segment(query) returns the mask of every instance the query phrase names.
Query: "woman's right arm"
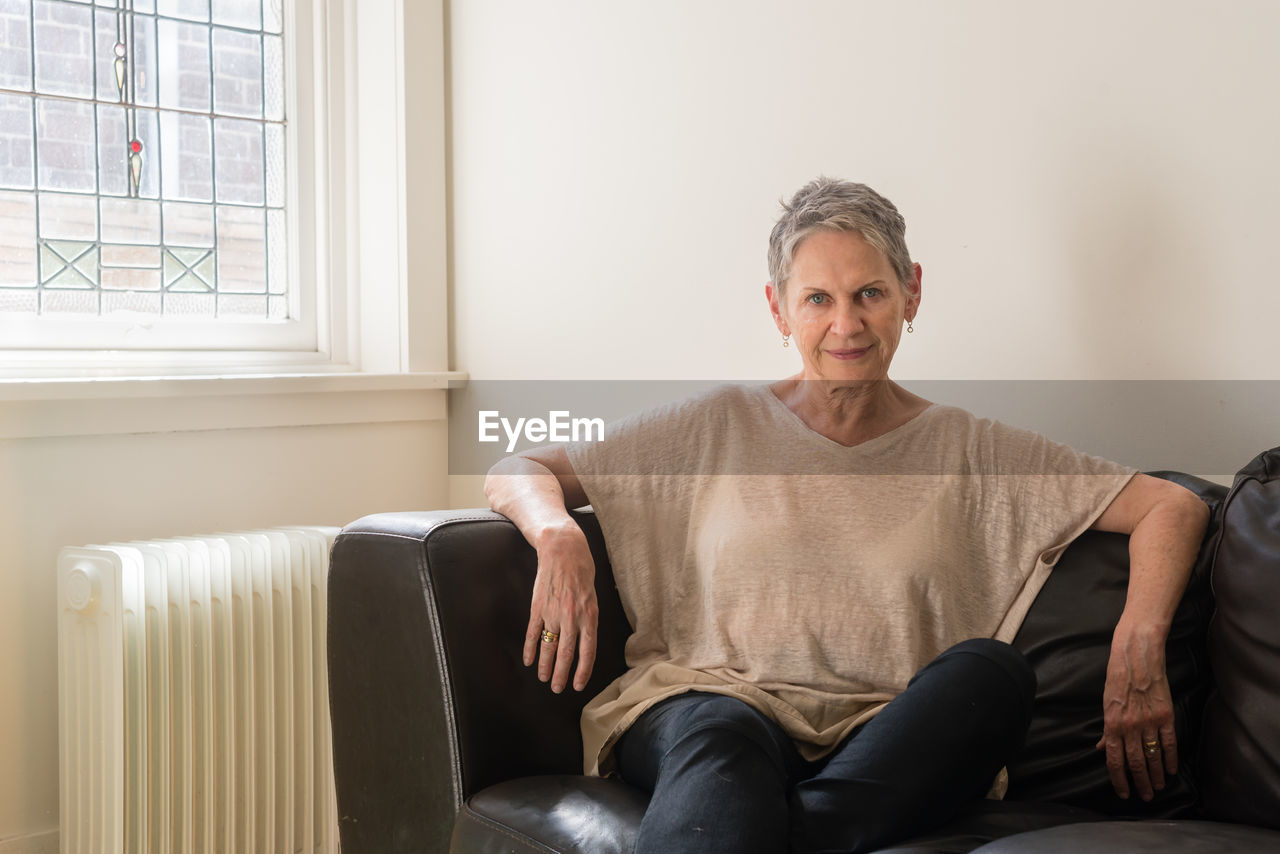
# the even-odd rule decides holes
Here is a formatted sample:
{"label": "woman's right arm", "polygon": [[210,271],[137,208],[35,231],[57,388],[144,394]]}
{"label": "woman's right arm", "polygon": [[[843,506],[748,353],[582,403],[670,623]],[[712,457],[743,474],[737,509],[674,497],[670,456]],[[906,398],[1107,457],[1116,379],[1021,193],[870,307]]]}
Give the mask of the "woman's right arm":
{"label": "woman's right arm", "polygon": [[[491,508],[509,518],[536,550],[538,562],[522,659],[526,667],[538,661],[538,677],[558,694],[567,686],[576,653],[578,664],[573,681],[574,690],[583,691],[590,677],[596,653],[598,610],[594,584],[595,567],[585,535],[566,509],[585,505],[588,500],[562,446],[548,446],[502,459],[489,470],[484,489]],[[559,635],[557,643],[542,641],[543,629]]]}

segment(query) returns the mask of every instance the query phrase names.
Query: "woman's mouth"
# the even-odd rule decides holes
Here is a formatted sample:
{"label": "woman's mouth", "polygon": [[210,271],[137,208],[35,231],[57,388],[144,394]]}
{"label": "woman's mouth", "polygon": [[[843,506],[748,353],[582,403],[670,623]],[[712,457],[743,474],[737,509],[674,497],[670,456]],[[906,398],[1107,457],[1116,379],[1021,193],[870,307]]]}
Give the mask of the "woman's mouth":
{"label": "woman's mouth", "polygon": [[831,357],[842,360],[854,360],[859,358],[866,354],[871,348],[869,347],[862,348],[832,349],[826,351]]}

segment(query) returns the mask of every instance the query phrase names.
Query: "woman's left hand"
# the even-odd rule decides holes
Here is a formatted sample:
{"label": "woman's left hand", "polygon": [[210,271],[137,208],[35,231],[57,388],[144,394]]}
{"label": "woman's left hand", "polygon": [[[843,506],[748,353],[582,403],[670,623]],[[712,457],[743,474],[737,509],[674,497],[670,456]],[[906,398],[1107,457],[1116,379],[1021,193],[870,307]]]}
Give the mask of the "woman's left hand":
{"label": "woman's left hand", "polygon": [[1113,638],[1104,693],[1104,733],[1095,747],[1106,750],[1106,764],[1112,784],[1120,798],[1129,798],[1130,782],[1145,802],[1165,786],[1165,774],[1177,774],[1177,749],[1172,698],[1166,672],[1164,651],[1167,634],[1154,628],[1133,628],[1122,619]]}

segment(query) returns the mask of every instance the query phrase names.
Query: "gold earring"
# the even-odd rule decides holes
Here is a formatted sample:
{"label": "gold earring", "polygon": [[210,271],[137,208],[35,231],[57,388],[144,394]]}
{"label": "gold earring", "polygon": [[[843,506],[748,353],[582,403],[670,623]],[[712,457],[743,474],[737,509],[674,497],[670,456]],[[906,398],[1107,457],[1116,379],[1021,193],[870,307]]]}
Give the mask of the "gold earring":
{"label": "gold earring", "polygon": [[782,340],[782,346],[785,348],[789,348],[790,344],[789,342],[790,334],[784,334]]}

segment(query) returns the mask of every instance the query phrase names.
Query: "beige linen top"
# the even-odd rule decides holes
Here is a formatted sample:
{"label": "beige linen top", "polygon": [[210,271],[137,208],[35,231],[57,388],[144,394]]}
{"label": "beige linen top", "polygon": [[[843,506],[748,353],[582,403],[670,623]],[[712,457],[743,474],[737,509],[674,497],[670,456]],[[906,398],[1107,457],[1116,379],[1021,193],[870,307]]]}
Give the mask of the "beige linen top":
{"label": "beige linen top", "polygon": [[693,690],[735,695],[780,724],[807,760],[821,757],[901,691],[915,672],[952,644],[979,636],[1011,641],[1060,552],[1099,516],[1135,471],[953,407],[934,404],[909,422],[870,441],[847,448],[811,430],[765,386],[723,386],[703,395],[624,419],[608,427],[602,441],[569,445],[567,454],[600,521],[622,604],[634,631],[626,645],[627,672],[586,705],[582,717],[586,773],[608,773],[611,746],[644,710],[663,698]]}

